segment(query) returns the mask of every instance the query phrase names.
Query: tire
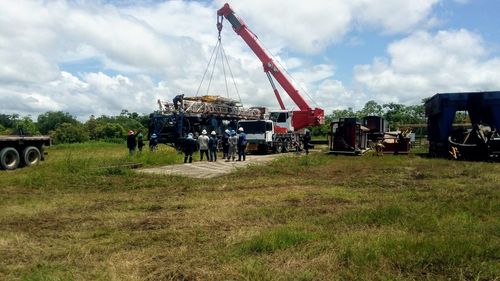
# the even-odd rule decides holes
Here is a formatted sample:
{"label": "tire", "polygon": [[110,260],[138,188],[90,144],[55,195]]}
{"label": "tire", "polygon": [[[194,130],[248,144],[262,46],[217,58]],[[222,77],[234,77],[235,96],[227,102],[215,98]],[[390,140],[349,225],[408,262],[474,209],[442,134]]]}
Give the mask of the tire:
{"label": "tire", "polygon": [[13,170],[17,168],[19,166],[20,162],[20,158],[19,154],[17,150],[11,147],[6,147],[0,151],[0,168],[6,170]]}
{"label": "tire", "polygon": [[304,146],[303,141],[299,141],[298,148],[297,146],[298,150],[298,151],[302,151],[304,148]]}
{"label": "tire", "polygon": [[277,153],[281,153],[283,149],[283,145],[280,143],[281,144],[277,144],[274,148],[274,152]]}
{"label": "tire", "polygon": [[41,153],[39,149],[33,146],[29,146],[24,149],[22,155],[24,163],[27,166],[31,166],[39,164],[41,159]]}
{"label": "tire", "polygon": [[284,153],[288,153],[290,149],[290,144],[289,142],[285,142],[283,145],[282,152]]}

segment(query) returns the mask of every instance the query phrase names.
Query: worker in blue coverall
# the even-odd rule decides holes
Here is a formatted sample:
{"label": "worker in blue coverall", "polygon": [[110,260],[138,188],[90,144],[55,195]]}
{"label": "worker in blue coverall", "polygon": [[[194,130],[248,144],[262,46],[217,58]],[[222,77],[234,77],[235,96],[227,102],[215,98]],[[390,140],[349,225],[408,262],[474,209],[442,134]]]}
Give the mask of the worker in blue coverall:
{"label": "worker in blue coverall", "polygon": [[196,148],[196,142],[193,137],[193,133],[189,133],[187,137],[184,141],[184,148],[183,146],[184,154],[184,163],[187,163],[189,160],[189,163],[192,163],[192,156]]}
{"label": "worker in blue coverall", "polygon": [[238,160],[236,161],[244,161],[246,160],[246,156],[245,152],[247,144],[246,133],[245,135],[244,130],[241,126],[238,130],[239,133],[237,146],[238,148]]}
{"label": "worker in blue coverall", "polygon": [[209,161],[212,162],[216,162],[217,160],[217,153],[218,139],[215,131],[212,131],[209,140]]}

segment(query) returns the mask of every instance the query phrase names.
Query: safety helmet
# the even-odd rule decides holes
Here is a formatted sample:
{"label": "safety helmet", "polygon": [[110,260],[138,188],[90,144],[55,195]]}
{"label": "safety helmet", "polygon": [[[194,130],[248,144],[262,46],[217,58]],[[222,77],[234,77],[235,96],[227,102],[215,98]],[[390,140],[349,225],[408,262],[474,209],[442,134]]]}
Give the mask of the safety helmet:
{"label": "safety helmet", "polygon": [[235,130],[231,130],[230,133],[232,135],[236,135],[236,134]]}
{"label": "safety helmet", "polygon": [[244,131],[243,127],[239,127],[238,130],[239,131],[241,132]]}
{"label": "safety helmet", "polygon": [[226,134],[230,134],[230,130],[228,129],[226,129],[225,132]]}
{"label": "safety helmet", "polygon": [[154,132],[151,136],[152,138],[156,138],[157,136]]}
{"label": "safety helmet", "polygon": [[217,132],[213,131],[212,130],[211,135],[216,135],[216,133]]}
{"label": "safety helmet", "polygon": [[202,130],[202,134],[205,135],[207,134],[207,132],[204,128],[204,130]]}
{"label": "safety helmet", "polygon": [[128,135],[133,135],[134,133],[134,131],[133,130],[129,130],[128,133]]}

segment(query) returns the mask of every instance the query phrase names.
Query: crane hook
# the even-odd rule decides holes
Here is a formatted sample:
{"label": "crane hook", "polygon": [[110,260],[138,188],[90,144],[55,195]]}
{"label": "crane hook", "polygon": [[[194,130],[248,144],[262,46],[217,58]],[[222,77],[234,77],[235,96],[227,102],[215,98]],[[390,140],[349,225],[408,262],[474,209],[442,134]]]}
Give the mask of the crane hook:
{"label": "crane hook", "polygon": [[217,17],[217,21],[218,37],[219,42],[221,39],[221,33],[223,26],[222,21],[223,23],[223,16],[219,16]]}

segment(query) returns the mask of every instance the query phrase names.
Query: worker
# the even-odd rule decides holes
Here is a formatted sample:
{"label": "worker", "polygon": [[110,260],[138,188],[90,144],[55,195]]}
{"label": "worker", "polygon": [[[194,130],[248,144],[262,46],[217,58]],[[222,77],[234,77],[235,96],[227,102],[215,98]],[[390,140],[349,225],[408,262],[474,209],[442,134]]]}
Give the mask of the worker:
{"label": "worker", "polygon": [[149,143],[150,151],[152,152],[157,150],[158,141],[157,136],[154,132],[150,137]]}
{"label": "worker", "polygon": [[403,132],[398,132],[396,142],[395,150],[394,154],[398,155],[400,151],[406,151],[407,149],[405,148],[406,144],[405,135],[404,137]]}
{"label": "worker", "polygon": [[230,132],[230,136],[228,139],[228,143],[229,145],[228,150],[228,154],[226,162],[233,161],[235,160],[235,156],[237,147],[238,140],[238,136],[235,131],[236,130],[231,130]]}
{"label": "worker", "polygon": [[209,151],[210,157],[209,161],[212,162],[216,162],[217,160],[217,151],[218,139],[215,131],[212,131],[209,140]]}
{"label": "worker", "polygon": [[243,127],[239,127],[238,131],[239,133],[238,140],[237,145],[238,143],[238,161],[245,161],[246,159],[245,151],[246,151],[247,144],[247,140],[246,135],[244,132],[244,131]]}
{"label": "worker", "polygon": [[204,129],[201,134],[198,138],[197,141],[199,146],[200,152],[200,161],[203,161],[203,156],[206,155],[206,158],[208,162],[210,160],[209,157],[208,151],[209,147],[209,138],[207,135],[207,131]]}
{"label": "worker", "polygon": [[141,130],[139,130],[137,134],[137,145],[139,153],[142,153],[142,149],[144,146],[144,137]]}
{"label": "worker", "polygon": [[183,109],[183,104],[184,94],[180,94],[180,95],[175,96],[173,100],[173,104],[176,111],[180,109],[181,112]]}
{"label": "worker", "polygon": [[128,133],[127,142],[127,146],[129,150],[129,156],[131,156],[134,154],[137,144],[136,137],[135,139],[135,134],[133,130],[129,130]]}
{"label": "worker", "polygon": [[306,153],[307,156],[309,154],[309,150],[311,139],[310,131],[308,130],[306,130],[303,140],[303,146]]}
{"label": "worker", "polygon": [[187,137],[184,141],[183,145],[184,157],[184,163],[188,163],[186,162],[192,163],[192,156],[195,150],[196,146],[196,142],[193,137],[193,133],[189,133]]}
{"label": "worker", "polygon": [[229,145],[228,141],[230,132],[229,129],[226,129],[223,135],[221,140],[222,144],[223,155],[223,159],[228,159],[228,153]]}

